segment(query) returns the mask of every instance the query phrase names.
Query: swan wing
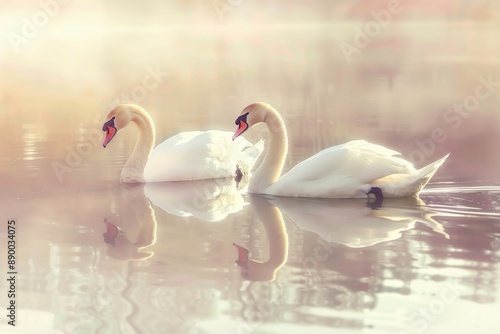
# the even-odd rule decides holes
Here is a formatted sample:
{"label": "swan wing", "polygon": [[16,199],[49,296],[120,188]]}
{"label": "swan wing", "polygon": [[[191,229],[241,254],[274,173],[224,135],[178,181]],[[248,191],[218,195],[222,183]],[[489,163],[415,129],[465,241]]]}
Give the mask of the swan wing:
{"label": "swan wing", "polygon": [[280,196],[311,197],[364,197],[370,188],[370,182],[391,174],[411,173],[416,170],[411,163],[398,157],[399,153],[388,148],[361,140],[357,140],[328,148],[296,165],[277,182],[269,187],[266,193]]}
{"label": "swan wing", "polygon": [[232,141],[232,132],[226,131],[212,130],[208,131],[193,131],[180,133],[164,141],[155,148],[150,156],[144,172],[146,182],[181,181],[221,178],[234,176],[238,161],[243,160],[251,166],[256,161],[255,155],[260,155],[251,150],[250,158],[247,154],[243,153],[245,148],[252,147],[252,144],[242,137]]}

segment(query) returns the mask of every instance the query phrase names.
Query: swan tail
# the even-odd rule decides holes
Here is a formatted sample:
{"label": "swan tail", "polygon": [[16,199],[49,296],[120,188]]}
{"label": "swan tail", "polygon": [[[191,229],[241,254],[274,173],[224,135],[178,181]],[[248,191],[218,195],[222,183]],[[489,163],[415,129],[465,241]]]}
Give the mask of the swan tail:
{"label": "swan tail", "polygon": [[449,154],[442,158],[412,173],[392,174],[372,182],[369,186],[381,188],[383,193],[384,197],[416,197],[427,184],[439,168],[445,161],[448,158]]}
{"label": "swan tail", "polygon": [[434,175],[439,168],[440,167],[441,167],[448,157],[449,155],[448,153],[447,155],[436,161],[420,169],[415,173],[417,176],[416,180],[417,186],[415,193],[415,196],[423,189]]}
{"label": "swan tail", "polygon": [[242,150],[237,158],[239,169],[245,174],[249,172],[253,167],[259,157],[262,153],[264,149],[264,140],[261,140],[254,144],[246,147]]}

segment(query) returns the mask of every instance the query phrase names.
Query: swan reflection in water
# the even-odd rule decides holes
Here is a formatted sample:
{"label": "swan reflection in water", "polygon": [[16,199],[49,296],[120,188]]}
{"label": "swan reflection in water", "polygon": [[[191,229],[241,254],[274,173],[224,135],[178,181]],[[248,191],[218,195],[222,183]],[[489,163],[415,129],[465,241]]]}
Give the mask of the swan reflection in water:
{"label": "swan reflection in water", "polygon": [[144,184],[121,184],[121,194],[126,204],[132,209],[135,214],[137,223],[133,224],[122,223],[122,220],[118,221],[111,218],[105,218],[104,221],[106,231],[103,235],[104,241],[112,247],[108,247],[108,253],[111,257],[122,260],[146,260],[155,254],[153,252],[146,249],[155,244],[156,240],[157,220],[156,222],[155,212],[150,203],[144,194]]}
{"label": "swan reflection in water", "polygon": [[288,238],[282,213],[295,223],[302,230],[312,232],[327,242],[343,245],[352,248],[360,248],[373,246],[380,243],[395,240],[401,237],[402,232],[415,228],[418,221],[445,238],[449,238],[442,225],[432,218],[438,214],[427,207],[419,197],[411,198],[385,199],[382,205],[373,206],[363,200],[351,199],[345,199],[327,200],[262,196],[252,195],[250,201],[254,213],[264,226],[269,246],[269,258],[266,262],[262,262],[250,259],[250,251],[240,245],[234,244],[237,249],[238,257],[236,264],[240,267],[242,278],[252,281],[271,281],[275,279],[277,273],[287,260],[288,246]]}
{"label": "swan reflection in water", "polygon": [[135,214],[135,219],[122,219],[106,217],[104,221],[106,231],[103,235],[104,242],[108,244],[108,254],[114,258],[124,260],[145,260],[151,257],[155,253],[146,249],[156,243],[157,224],[154,206],[169,214],[181,217],[193,217],[202,221],[213,222],[221,221],[229,215],[240,211],[247,203],[242,195],[246,188],[246,176],[237,179],[225,178],[194,181],[139,184],[121,184],[120,189],[122,198],[127,205]]}
{"label": "swan reflection in water", "polygon": [[232,244],[238,249],[238,258],[236,263],[241,269],[242,278],[252,281],[270,281],[274,280],[279,269],[286,263],[288,254],[288,237],[283,217],[279,209],[275,206],[269,203],[266,198],[255,195],[251,195],[249,199],[252,208],[259,220],[263,223],[269,245],[269,259],[265,262],[256,261],[249,258],[249,250],[234,243]]}
{"label": "swan reflection in water", "polygon": [[214,222],[221,221],[229,215],[240,211],[247,204],[242,195],[246,190],[247,182],[247,176],[243,176],[242,179],[226,178],[213,179],[193,181],[158,183],[150,183],[145,185],[145,196],[156,206],[168,213],[176,216],[187,217],[192,217],[209,222]]}

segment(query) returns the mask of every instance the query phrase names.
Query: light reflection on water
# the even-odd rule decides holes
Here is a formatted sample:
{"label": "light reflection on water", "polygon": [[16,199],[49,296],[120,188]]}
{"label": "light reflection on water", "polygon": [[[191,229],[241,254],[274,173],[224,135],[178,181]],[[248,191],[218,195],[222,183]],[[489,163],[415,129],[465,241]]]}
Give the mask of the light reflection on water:
{"label": "light reflection on water", "polygon": [[[212,182],[173,184],[162,185],[130,187],[109,184],[104,190],[5,202],[4,210],[15,213],[19,223],[18,238],[25,246],[19,248],[20,293],[19,298],[20,312],[35,312],[37,318],[51,317],[51,326],[65,333],[153,333],[160,329],[177,333],[208,332],[223,328],[232,333],[242,329],[260,332],[298,328],[317,328],[326,332],[332,328],[368,329],[378,332],[414,333],[425,326],[437,333],[442,326],[464,333],[477,325],[484,333],[491,332],[494,323],[483,322],[496,310],[498,302],[499,215],[484,209],[493,207],[492,201],[498,201],[500,185],[494,183],[484,187],[460,184],[430,189],[418,200],[388,200],[380,207],[370,208],[361,200],[308,200],[250,196],[241,197],[232,180]],[[236,210],[220,204],[229,201],[236,203],[248,202]],[[472,318],[464,319],[471,310],[477,307],[484,311]],[[248,249],[250,253],[238,253],[233,242]],[[207,208],[217,214],[193,217]],[[432,321],[419,314],[423,310],[429,310]],[[467,212],[459,211],[463,202],[468,203]],[[173,207],[179,210],[167,213],[162,207]],[[459,324],[446,322],[451,318],[460,318]],[[218,211],[231,210],[227,215]]]}
{"label": "light reflection on water", "polygon": [[[180,333],[248,332],[318,331],[328,333],[332,328],[389,333],[440,332],[451,329],[459,333],[468,333],[474,327],[485,333],[494,332],[496,323],[489,320],[499,308],[498,261],[500,253],[499,214],[500,186],[498,182],[438,182],[431,184],[421,196],[423,201],[388,201],[375,210],[356,200],[314,201],[287,205],[283,200],[263,199],[260,207],[234,187],[232,179],[191,189],[192,185],[147,186],[143,189],[128,189],[117,184],[118,174],[131,148],[129,144],[117,144],[112,155],[99,147],[61,183],[31,177],[3,196],[1,211],[19,221],[19,286],[20,324],[28,325],[28,318],[42,328],[54,328],[63,333],[153,333],[160,331]],[[263,220],[262,210],[275,204],[283,214],[285,220]],[[237,266],[238,253],[233,243],[249,249],[249,264]],[[17,167],[30,176],[30,160],[19,159]],[[105,171],[96,178],[89,171],[97,166]],[[38,171],[48,164],[39,158]],[[206,202],[194,199],[201,194],[208,197]],[[32,147],[43,147],[48,142],[40,142]],[[54,180],[54,175],[46,171],[49,180]],[[472,310],[482,310],[470,318]],[[0,244],[5,245],[5,233]]]}

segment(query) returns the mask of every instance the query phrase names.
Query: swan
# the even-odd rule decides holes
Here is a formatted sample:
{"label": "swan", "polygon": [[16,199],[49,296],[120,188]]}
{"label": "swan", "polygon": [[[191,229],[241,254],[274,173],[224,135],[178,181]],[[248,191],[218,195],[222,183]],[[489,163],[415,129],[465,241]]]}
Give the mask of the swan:
{"label": "swan", "polygon": [[301,162],[280,178],[284,164],[288,146],[286,129],[282,118],[276,110],[268,104],[259,102],[251,104],[245,108],[235,122],[238,127],[232,138],[234,140],[250,128],[261,122],[265,123],[269,129],[269,139],[268,150],[261,164],[253,174],[248,186],[249,193],[264,194],[289,197],[336,198],[355,198],[364,197],[371,193],[375,195],[377,199],[385,197],[414,197],[418,194],[446,159],[448,155],[418,170],[410,162],[398,157],[399,153],[391,149],[362,140],[356,140],[328,148]]}
{"label": "swan", "polygon": [[124,183],[136,183],[212,179],[235,176],[235,172],[248,172],[262,152],[264,147],[263,140],[253,145],[244,138],[237,142],[231,139],[231,132],[214,130],[182,132],[164,141],[153,149],[155,141],[155,132],[153,120],[150,116],[142,107],[132,104],[121,104],[112,110],[107,116],[102,129],[106,133],[103,144],[104,149],[119,131],[124,128],[131,122],[135,123],[139,129],[139,133],[134,150],[125,165],[121,173],[120,180]]}

